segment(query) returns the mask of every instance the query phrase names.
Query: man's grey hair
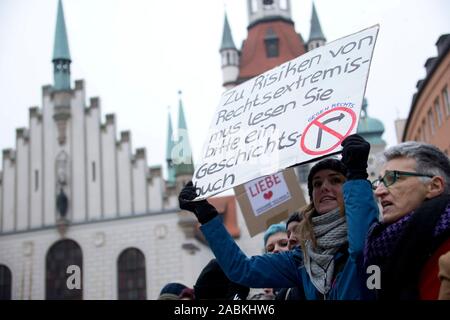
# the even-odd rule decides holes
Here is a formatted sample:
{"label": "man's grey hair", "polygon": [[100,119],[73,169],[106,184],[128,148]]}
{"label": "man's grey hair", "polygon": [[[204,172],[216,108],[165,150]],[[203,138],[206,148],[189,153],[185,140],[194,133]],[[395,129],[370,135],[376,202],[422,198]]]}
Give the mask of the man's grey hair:
{"label": "man's grey hair", "polygon": [[384,151],[382,159],[383,162],[389,161],[393,159],[405,157],[414,159],[417,163],[416,170],[419,173],[427,174],[435,176],[440,176],[444,178],[445,182],[445,191],[448,193],[450,189],[450,158],[435,146],[430,144],[412,141],[408,141],[389,148]]}

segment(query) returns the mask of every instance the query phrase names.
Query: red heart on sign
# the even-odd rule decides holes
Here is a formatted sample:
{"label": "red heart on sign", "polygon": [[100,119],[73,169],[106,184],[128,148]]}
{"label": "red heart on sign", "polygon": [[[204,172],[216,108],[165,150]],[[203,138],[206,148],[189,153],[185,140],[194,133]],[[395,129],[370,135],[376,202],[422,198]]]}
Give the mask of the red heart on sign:
{"label": "red heart on sign", "polygon": [[273,192],[271,191],[268,192],[263,194],[264,199],[268,200],[273,196]]}

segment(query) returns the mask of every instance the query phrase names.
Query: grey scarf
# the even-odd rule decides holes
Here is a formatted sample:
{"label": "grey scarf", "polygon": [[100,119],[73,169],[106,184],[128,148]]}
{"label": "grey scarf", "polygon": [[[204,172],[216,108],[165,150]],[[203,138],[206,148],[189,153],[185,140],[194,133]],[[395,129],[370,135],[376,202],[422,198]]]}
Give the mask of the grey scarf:
{"label": "grey scarf", "polygon": [[312,282],[319,292],[326,294],[331,288],[332,280],[334,269],[334,255],[343,244],[347,243],[347,227],[345,217],[339,216],[339,207],[329,212],[312,218],[312,224],[317,246],[314,249],[310,240],[306,241],[306,251],[304,254],[304,264]]}

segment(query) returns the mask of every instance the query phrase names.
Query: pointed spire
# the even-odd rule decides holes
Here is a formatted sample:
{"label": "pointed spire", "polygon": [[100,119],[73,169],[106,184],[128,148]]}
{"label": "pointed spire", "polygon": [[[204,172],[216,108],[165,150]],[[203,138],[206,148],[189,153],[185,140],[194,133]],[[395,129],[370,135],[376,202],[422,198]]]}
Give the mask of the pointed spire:
{"label": "pointed spire", "polygon": [[57,19],[54,42],[53,61],[60,59],[68,60],[71,61],[68,43],[66,28],[63,9],[62,2],[61,0],[58,1]]}
{"label": "pointed spire", "polygon": [[166,160],[172,160],[172,151],[174,143],[173,138],[173,130],[171,118],[170,114],[170,110],[169,108],[168,117],[168,134],[167,138],[166,155]]}
{"label": "pointed spire", "polygon": [[228,21],[227,14],[225,13],[224,23],[222,41],[222,45],[221,43],[220,51],[224,50],[229,49],[237,50],[233,40],[230,27]]}
{"label": "pointed spire", "polygon": [[312,10],[311,24],[309,42],[313,40],[321,40],[326,41],[326,39],[324,35],[323,34],[319,20],[316,10],[314,2],[313,1]]}
{"label": "pointed spire", "polygon": [[58,3],[57,16],[57,20],[56,24],[54,46],[53,57],[52,61],[54,66],[54,89],[58,91],[59,90],[70,90],[70,65],[71,61],[68,43],[63,9],[61,0],[59,0]]}
{"label": "pointed spire", "polygon": [[175,175],[177,176],[185,174],[188,175],[192,175],[194,171],[192,156],[192,150],[190,145],[185,117],[183,107],[181,96],[182,92],[180,90],[179,93],[178,130],[177,134],[178,134],[177,144],[178,146],[176,154],[177,159],[174,159],[175,165]]}
{"label": "pointed spire", "polygon": [[168,177],[167,182],[168,180],[169,185],[171,185],[175,184],[175,169],[172,157],[172,152],[175,144],[173,138],[173,130],[171,118],[170,113],[170,108],[169,106],[168,113],[168,133],[167,142],[166,157],[168,173]]}

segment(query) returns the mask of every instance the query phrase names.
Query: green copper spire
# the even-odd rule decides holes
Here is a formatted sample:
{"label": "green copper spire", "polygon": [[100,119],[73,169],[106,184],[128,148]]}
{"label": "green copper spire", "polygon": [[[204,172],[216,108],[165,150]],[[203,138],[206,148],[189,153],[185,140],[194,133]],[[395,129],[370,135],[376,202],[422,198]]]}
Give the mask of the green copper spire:
{"label": "green copper spire", "polygon": [[168,116],[168,131],[166,155],[166,159],[168,168],[168,181],[171,185],[175,184],[175,168],[173,163],[172,154],[172,150],[174,149],[173,130],[172,123],[170,115],[170,111],[169,109]]}
{"label": "green copper spire", "polygon": [[70,55],[67,37],[63,8],[61,0],[58,1],[57,20],[55,32],[55,36],[53,56],[53,61],[60,59],[71,60]]}
{"label": "green copper spire", "polygon": [[57,19],[55,33],[53,56],[52,60],[54,67],[54,90],[70,90],[70,65],[71,61],[68,43],[63,9],[61,0],[58,1]]}
{"label": "green copper spire", "polygon": [[194,171],[192,156],[192,150],[190,145],[189,140],[185,117],[183,107],[181,96],[181,91],[179,91],[180,99],[179,97],[178,128],[178,137],[177,144],[175,148],[176,159],[173,159],[175,164],[175,175],[177,176],[185,174],[188,175],[192,175]]}
{"label": "green copper spire", "polygon": [[321,40],[326,41],[326,39],[324,35],[323,34],[319,20],[316,10],[314,2],[313,3],[312,10],[311,25],[309,41],[316,40]]}
{"label": "green copper spire", "polygon": [[220,51],[228,49],[232,49],[237,50],[233,40],[230,27],[228,22],[227,15],[225,12],[224,24],[223,33],[222,42],[221,46]]}

